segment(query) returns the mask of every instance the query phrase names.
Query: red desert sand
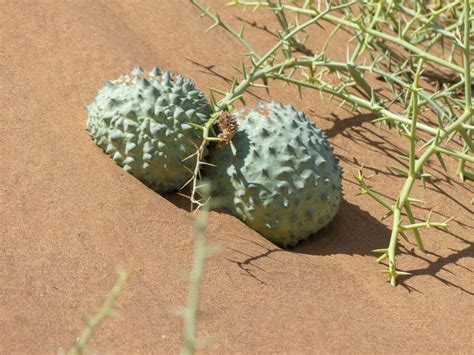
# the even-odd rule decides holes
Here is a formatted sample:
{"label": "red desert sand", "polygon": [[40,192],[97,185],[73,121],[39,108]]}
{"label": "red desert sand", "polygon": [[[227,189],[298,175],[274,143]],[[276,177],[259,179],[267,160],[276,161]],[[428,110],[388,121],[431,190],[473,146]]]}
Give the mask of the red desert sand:
{"label": "red desert sand", "polygon": [[[178,353],[181,343],[182,320],[174,311],[186,303],[187,284],[181,273],[191,267],[194,235],[187,201],[174,194],[162,197],[125,172],[91,141],[85,127],[87,116],[84,106],[92,101],[101,85],[138,65],[148,68],[155,66],[192,78],[207,95],[209,86],[226,88],[245,51],[221,29],[204,33],[209,24],[188,1],[0,1],[0,97],[2,108],[0,131],[1,170],[0,179],[0,353],[52,353],[69,348],[84,328],[84,319],[98,311],[117,276],[115,268],[132,263],[134,272],[117,303],[119,316],[105,319],[88,346],[99,353]],[[405,139],[372,124],[370,114],[352,115],[315,92],[305,91],[302,101],[294,88],[281,84],[273,85],[272,98],[306,112],[316,125],[325,130],[344,169],[345,200],[332,225],[290,251],[278,248],[232,216],[222,212],[211,212],[208,229],[209,244],[221,247],[218,254],[209,259],[202,287],[197,336],[214,338],[203,351],[211,353],[418,352],[467,352],[473,349],[474,240],[471,199],[473,186],[444,176],[436,162],[429,167],[437,184],[417,185],[414,195],[430,203],[418,211],[424,216],[433,207],[440,219],[455,215],[449,233],[435,230],[424,231],[427,253],[422,253],[403,240],[397,265],[413,273],[394,288],[387,281],[371,250],[386,247],[390,231],[378,218],[386,211],[368,197],[360,196],[353,176],[362,163],[374,190],[393,196],[404,182],[384,168],[395,162]],[[236,27],[248,20],[246,36],[257,48],[268,49],[275,39],[269,32],[278,28],[270,14],[223,7],[223,1],[205,1]],[[344,58],[349,34],[340,33],[333,41],[332,56]],[[312,35],[315,45],[328,34],[326,29]],[[449,170],[455,177],[456,162],[447,160]],[[248,95],[251,104],[257,100]]]}

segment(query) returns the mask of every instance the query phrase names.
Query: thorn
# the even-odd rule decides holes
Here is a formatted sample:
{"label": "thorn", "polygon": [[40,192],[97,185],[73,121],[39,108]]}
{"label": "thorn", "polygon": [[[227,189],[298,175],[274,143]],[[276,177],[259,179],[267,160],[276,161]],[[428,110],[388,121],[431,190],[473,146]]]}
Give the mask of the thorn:
{"label": "thorn", "polygon": [[184,165],[183,166],[184,168],[194,176],[194,171],[192,170],[188,167]]}
{"label": "thorn", "polygon": [[195,152],[188,156],[182,159],[181,161],[184,162],[198,154],[197,150],[196,152]]}
{"label": "thorn", "polygon": [[388,254],[386,253],[383,254],[379,257],[376,259],[376,263],[381,263],[383,261],[388,258]]}
{"label": "thorn", "polygon": [[192,197],[185,194],[178,192],[177,193],[177,194],[184,197],[188,199],[192,199],[190,198]]}
{"label": "thorn", "polygon": [[202,161],[198,163],[201,165],[206,165],[214,167],[217,167],[217,165],[210,163]]}
{"label": "thorn", "polygon": [[412,275],[411,273],[402,271],[396,271],[396,275],[399,276],[407,276]]}

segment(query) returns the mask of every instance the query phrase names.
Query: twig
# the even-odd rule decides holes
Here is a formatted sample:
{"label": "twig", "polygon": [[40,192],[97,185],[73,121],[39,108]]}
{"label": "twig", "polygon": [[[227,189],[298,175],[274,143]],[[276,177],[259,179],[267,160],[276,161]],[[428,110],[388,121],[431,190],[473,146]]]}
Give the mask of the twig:
{"label": "twig", "polygon": [[99,325],[108,317],[115,314],[115,304],[130,276],[131,271],[127,270],[119,270],[119,277],[117,281],[114,285],[99,312],[93,317],[88,320],[85,328],[78,339],[68,353],[71,355],[81,354],[87,351],[86,345]]}
{"label": "twig", "polygon": [[[196,235],[195,236],[194,258],[192,270],[189,276],[189,284],[187,300],[187,306],[183,311],[184,324],[183,331],[183,342],[181,352],[184,355],[192,355],[198,346],[198,342],[195,335],[196,330],[197,316],[199,305],[199,295],[206,261],[212,250],[207,246],[206,227],[209,207],[209,203],[205,203],[200,210],[199,216],[194,225]],[[210,185],[206,184],[201,191],[206,200],[210,194]]]}
{"label": "twig", "polygon": [[[392,285],[396,285],[396,277],[407,274],[396,269],[396,248],[399,237],[406,238],[405,231],[412,231],[420,251],[425,249],[418,229],[434,227],[445,228],[448,221],[416,223],[410,204],[417,201],[410,196],[416,180],[421,179],[423,183],[430,175],[422,170],[427,162],[435,155],[444,168],[443,154],[459,160],[458,172],[461,180],[472,178],[474,174],[465,171],[466,162],[473,162],[472,129],[474,125],[472,116],[470,38],[472,15],[470,0],[457,0],[432,10],[419,0],[408,7],[402,2],[386,2],[379,0],[333,2],[324,9],[313,7],[308,0],[302,6],[269,0],[257,1],[233,0],[229,4],[244,7],[267,8],[275,14],[281,27],[281,39],[263,56],[256,55],[253,48],[249,50],[250,64],[242,64],[241,78],[234,79],[231,91],[215,91],[225,96],[219,101],[213,100],[215,111],[231,110],[233,101],[240,100],[245,104],[244,95],[249,88],[261,86],[255,81],[262,80],[262,87],[268,90],[268,80],[280,80],[296,86],[299,92],[304,88],[313,89],[339,99],[342,105],[349,104],[356,110],[369,110],[379,117],[373,121],[383,123],[389,128],[394,127],[408,139],[407,160],[409,167],[403,174],[406,179],[392,205],[368,187],[361,172],[356,178],[361,188],[361,193],[369,196],[389,210],[383,218],[392,217],[392,231],[389,247],[376,250],[382,254],[377,261],[389,258],[389,268],[383,272],[388,274]],[[328,21],[336,27],[331,35],[341,28],[351,31],[358,44],[352,54],[348,49],[346,63],[332,61],[326,54],[327,45],[323,46],[321,52],[313,56],[296,55],[288,47],[297,45],[296,34],[311,26],[318,25],[322,21]],[[431,78],[432,69],[422,70],[428,65],[437,70],[443,68],[448,71],[444,76],[457,79],[442,81],[442,87],[421,88],[420,77]],[[375,91],[364,76],[374,74],[384,79],[394,98],[384,98]],[[462,15],[462,19],[446,26],[437,23],[447,11],[454,11],[457,16]],[[205,14],[230,33],[237,33],[218,16],[206,9]],[[294,25],[289,23],[287,13],[310,17],[305,23]],[[436,45],[443,49],[449,41],[450,50],[448,58],[430,52]],[[464,148],[460,151],[446,146],[456,136],[462,140]],[[437,114],[437,125],[425,120],[423,116],[428,108]],[[365,51],[372,59],[371,65],[366,65],[362,55]],[[455,58],[460,49],[463,59],[462,65],[457,64]],[[336,85],[325,78],[334,74],[338,80]],[[394,111],[391,107],[397,103],[405,112]],[[464,98],[455,97],[464,84]],[[416,149],[418,142],[424,142],[418,157]],[[402,211],[406,212],[408,223],[403,223]],[[196,0],[192,3],[202,9]],[[464,33],[464,39],[460,34],[460,28]],[[241,42],[244,36],[238,36]]]}

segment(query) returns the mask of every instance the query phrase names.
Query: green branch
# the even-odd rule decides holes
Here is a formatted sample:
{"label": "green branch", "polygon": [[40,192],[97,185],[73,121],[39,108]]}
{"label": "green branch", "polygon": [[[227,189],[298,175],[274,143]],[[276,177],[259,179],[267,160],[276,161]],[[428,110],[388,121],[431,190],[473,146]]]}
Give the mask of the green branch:
{"label": "green branch", "polygon": [[117,281],[114,285],[99,312],[93,317],[88,320],[85,328],[76,342],[74,343],[73,348],[69,350],[68,354],[72,355],[76,355],[84,353],[87,350],[86,345],[100,324],[108,317],[115,313],[115,304],[130,276],[131,271],[123,271],[119,271],[119,277]]}
{"label": "green branch", "polygon": [[[206,229],[209,207],[209,203],[204,203],[200,211],[198,219],[194,222],[195,236],[194,258],[192,270],[189,276],[189,285],[187,299],[187,306],[183,311],[184,324],[183,331],[183,342],[181,352],[184,355],[189,355],[193,354],[198,346],[198,342],[195,335],[196,331],[197,316],[199,307],[199,297],[200,289],[204,273],[205,263],[212,250],[207,246]],[[206,184],[203,188],[203,194],[207,202],[210,193],[210,186]]]}
{"label": "green branch", "polygon": [[257,57],[259,57],[255,51],[249,43],[245,39],[243,35],[243,26],[240,32],[235,31],[234,29],[229,26],[217,15],[212,14],[209,9],[205,7],[196,0],[190,0],[192,4],[201,10],[203,14],[210,18],[214,23],[210,28],[209,26],[208,31],[218,26],[222,27],[225,30],[229,33],[241,43],[247,50],[251,54]]}
{"label": "green branch", "polygon": [[[425,249],[418,229],[429,227],[445,228],[449,220],[439,223],[430,221],[417,223],[410,204],[420,202],[410,196],[417,179],[424,181],[429,175],[422,169],[432,156],[436,155],[444,168],[443,154],[459,160],[458,174],[463,178],[469,178],[474,175],[464,171],[466,162],[473,162],[472,120],[470,48],[471,10],[469,0],[464,0],[463,13],[464,37],[461,41],[458,34],[459,22],[443,27],[436,22],[445,11],[459,7],[460,1],[431,11],[418,1],[415,10],[403,9],[401,4],[391,3],[386,8],[383,1],[365,2],[356,1],[328,7],[323,11],[316,9],[307,1],[302,7],[286,4],[278,0],[276,4],[270,0],[260,1],[233,0],[230,4],[245,6],[266,7],[274,12],[281,27],[281,38],[265,55],[258,57],[251,55],[248,67],[243,63],[241,71],[242,79],[235,79],[229,91],[216,91],[224,96],[220,101],[212,100],[215,113],[225,110],[233,110],[232,103],[239,99],[245,104],[243,96],[248,89],[261,87],[268,90],[268,79],[279,80],[297,86],[299,93],[304,88],[313,89],[337,98],[359,110],[369,110],[379,117],[372,122],[385,122],[389,128],[395,126],[401,134],[408,138],[408,169],[403,172],[406,179],[393,205],[368,187],[361,172],[356,177],[361,189],[361,194],[368,195],[388,210],[384,218],[392,217],[392,231],[388,247],[375,251],[383,254],[376,261],[389,260],[389,268],[383,272],[389,275],[391,284],[395,285],[398,276],[407,274],[396,269],[396,249],[399,236],[406,239],[405,231],[412,231],[420,251]],[[341,27],[352,31],[358,43],[351,56],[348,50],[346,63],[329,60],[325,54],[327,46],[323,46],[322,51],[313,57],[298,56],[289,49],[289,45],[295,46],[295,35],[309,27],[323,21],[328,21],[336,26],[331,36]],[[394,97],[390,100],[374,90],[363,75],[367,73],[378,75],[384,79]],[[448,60],[428,52],[436,45],[445,46],[444,41],[451,41],[451,54]],[[306,15],[311,19],[293,28],[285,12],[299,16]],[[437,114],[437,125],[421,122],[422,115],[431,109]],[[445,145],[457,135],[465,143],[461,152]],[[388,42],[409,52],[409,57],[400,56],[383,42]],[[237,33],[215,15],[208,13],[209,17],[232,34]],[[366,48],[373,61],[370,66],[358,63]],[[462,48],[463,67],[453,63],[457,48]],[[433,85],[430,89],[420,83],[421,78],[428,79],[434,85],[443,85],[442,89]],[[338,79],[338,84],[330,84],[324,77],[333,73]],[[401,114],[390,109],[393,103],[399,103],[405,111]],[[398,22],[396,11],[402,11],[408,17]],[[440,75],[436,74],[440,67],[447,69],[451,73]],[[417,145],[420,141],[424,143],[417,158]],[[418,48],[415,43],[427,43],[426,49]],[[402,211],[406,212],[408,223],[404,223]],[[464,85],[464,99],[458,96]],[[431,65],[424,74],[422,68]],[[256,84],[257,80],[262,80],[264,85]],[[388,27],[394,34],[385,33]],[[343,10],[343,15],[335,13]],[[358,6],[355,12],[352,6]]]}
{"label": "green branch", "polygon": [[[435,55],[426,52],[406,41],[395,36],[370,28],[365,28],[358,23],[355,23],[330,14],[324,14],[323,19],[335,24],[339,24],[351,29],[354,30],[369,34],[375,37],[386,40],[392,43],[404,48],[409,51],[426,60],[432,62],[459,73],[464,73],[463,67],[458,66]],[[319,16],[320,12],[314,9],[301,8],[293,5],[282,5],[283,8],[296,14],[307,15],[312,17]],[[260,1],[251,1],[235,0],[229,3],[235,5],[249,6],[268,7],[267,3]]]}

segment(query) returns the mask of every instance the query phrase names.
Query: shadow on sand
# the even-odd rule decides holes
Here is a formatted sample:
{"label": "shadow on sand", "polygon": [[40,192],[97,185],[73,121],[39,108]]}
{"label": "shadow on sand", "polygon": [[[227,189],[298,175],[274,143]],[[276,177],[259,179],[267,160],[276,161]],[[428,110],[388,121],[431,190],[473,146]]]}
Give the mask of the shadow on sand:
{"label": "shadow on sand", "polygon": [[362,210],[357,206],[343,200],[339,211],[335,218],[328,227],[321,231],[316,235],[300,243],[295,247],[288,250],[294,252],[315,255],[348,254],[346,255],[375,255],[372,250],[384,247],[387,243],[390,237],[390,230],[383,224],[366,212]]}
{"label": "shadow on sand", "polygon": [[[254,269],[261,269],[254,262],[277,252],[287,252],[321,256],[339,254],[369,256],[377,257],[371,250],[387,247],[390,236],[390,230],[381,222],[357,206],[343,200],[338,214],[330,225],[316,235],[300,243],[295,247],[284,250],[276,246],[270,246],[259,243],[255,240],[244,238],[246,242],[254,244],[262,251],[250,254],[244,253],[231,247],[228,248],[243,257],[239,258],[226,258],[230,262],[235,264],[242,270],[244,275],[251,277],[260,283],[265,284],[256,274]],[[407,254],[415,258],[419,258],[427,262],[427,267],[407,271],[412,275],[398,278],[400,285],[410,291],[419,291],[406,283],[410,279],[419,276],[430,275],[444,284],[458,289],[474,296],[473,292],[438,274],[442,271],[447,271],[448,266],[455,265],[471,272],[473,271],[457,263],[462,258],[474,257],[474,243],[465,241],[469,246],[461,250],[453,250],[453,254],[444,257],[428,251],[427,254],[437,258],[434,262],[415,252],[414,246],[409,249],[403,246],[398,249],[397,254]],[[185,211],[189,211],[190,205],[186,198],[175,193],[163,196],[169,201]],[[228,214],[227,210],[221,209],[217,212]]]}
{"label": "shadow on sand", "polygon": [[[289,252],[313,255],[325,255],[340,254],[370,256],[377,256],[371,250],[387,247],[391,231],[380,221],[358,207],[346,201],[343,201],[339,212],[335,219],[327,228],[308,240],[300,243],[296,247],[286,250]],[[329,118],[319,117],[321,119],[332,121],[333,126],[326,130],[328,138],[341,135],[359,145],[365,146],[383,155],[400,164],[404,163],[398,155],[405,153],[391,141],[387,135],[383,134],[374,126],[366,126],[366,124],[376,117],[370,114],[361,114],[342,119],[335,115]],[[422,254],[415,251],[410,245],[400,247],[397,253],[410,255],[415,258],[419,258],[427,262],[428,266],[420,269],[406,270],[412,275],[399,278],[400,283],[410,291],[415,290],[405,283],[410,279],[418,276],[429,275],[445,284],[459,289],[469,294],[474,294],[473,292],[439,275],[440,271],[451,272],[446,268],[450,265],[456,265],[470,272],[473,271],[458,264],[459,259],[474,257],[474,243],[456,236],[466,244],[466,248],[459,250],[453,250],[453,253],[445,257],[432,253]],[[257,259],[264,258],[270,254],[282,250],[277,247],[273,248],[258,244],[263,252],[245,256],[245,260],[234,261],[243,269]],[[438,183],[447,184],[466,189],[466,187],[453,179],[441,179],[433,177],[427,184],[427,188],[435,189],[449,199],[456,200],[437,186]],[[178,207],[188,212],[190,211],[190,201],[174,192],[163,197]],[[388,171],[379,170],[375,167],[365,167],[386,175],[394,175]],[[361,166],[357,162],[351,161],[344,157],[339,158],[348,164]],[[212,75],[219,75],[211,68],[203,67]],[[431,170],[445,176],[434,167],[430,166]],[[204,67],[199,62],[194,64]],[[221,209],[220,213],[228,213]],[[224,80],[228,79],[220,77]]]}

